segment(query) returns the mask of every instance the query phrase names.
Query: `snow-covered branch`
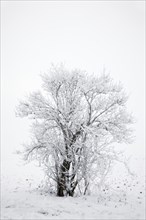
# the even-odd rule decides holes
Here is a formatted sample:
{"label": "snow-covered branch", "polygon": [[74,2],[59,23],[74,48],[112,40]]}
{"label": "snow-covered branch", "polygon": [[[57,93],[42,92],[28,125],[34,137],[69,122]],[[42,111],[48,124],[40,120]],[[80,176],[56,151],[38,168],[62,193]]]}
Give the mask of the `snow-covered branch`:
{"label": "snow-covered branch", "polygon": [[24,101],[21,100],[16,110],[16,115],[20,117],[28,117],[33,120],[32,132],[33,134],[33,140],[31,144],[25,148],[25,159],[29,158],[39,160],[44,167],[48,175],[57,185],[57,195],[62,196],[66,194],[73,196],[76,187],[81,181],[85,181],[85,194],[90,183],[89,179],[96,178],[97,175],[101,177],[101,182],[105,178],[113,163],[116,159],[116,155],[114,151],[110,150],[111,144],[127,142],[131,141],[132,131],[130,127],[132,123],[132,117],[127,113],[126,106],[127,97],[124,92],[120,84],[115,84],[109,75],[102,75],[98,77],[94,76],[88,76],[85,72],[78,70],[68,71],[63,66],[57,67],[53,66],[49,73],[42,76],[44,93],[38,92],[33,93]]}

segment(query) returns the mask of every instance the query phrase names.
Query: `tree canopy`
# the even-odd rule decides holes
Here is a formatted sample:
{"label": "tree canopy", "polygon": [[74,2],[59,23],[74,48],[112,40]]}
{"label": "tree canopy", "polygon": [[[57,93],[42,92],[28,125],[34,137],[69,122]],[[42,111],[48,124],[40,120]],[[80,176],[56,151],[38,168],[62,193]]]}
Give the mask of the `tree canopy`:
{"label": "tree canopy", "polygon": [[20,102],[17,108],[16,114],[20,117],[29,117],[32,121],[32,131],[33,135],[31,143],[25,146],[25,152],[24,150],[25,159],[30,160],[35,159],[40,161],[44,167],[50,179],[56,188],[57,196],[69,195],[73,197],[76,187],[84,184],[84,194],[93,179],[105,176],[112,163],[118,157],[112,147],[114,143],[127,143],[131,142],[132,132],[130,125],[132,122],[132,116],[127,113],[126,105],[127,97],[120,83],[114,83],[113,79],[107,74],[103,74],[99,76],[94,74],[90,75],[83,71],[77,69],[69,71],[64,66],[52,66],[47,74],[42,74],[42,83],[43,92],[38,91],[33,93],[25,100]]}

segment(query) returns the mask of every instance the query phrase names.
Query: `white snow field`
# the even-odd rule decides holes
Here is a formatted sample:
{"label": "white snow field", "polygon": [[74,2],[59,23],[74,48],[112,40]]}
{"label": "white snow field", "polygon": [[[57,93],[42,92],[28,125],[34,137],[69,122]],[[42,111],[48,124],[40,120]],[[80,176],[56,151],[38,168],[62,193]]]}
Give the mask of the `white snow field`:
{"label": "white snow field", "polygon": [[20,219],[81,219],[105,219],[109,220],[118,219],[122,220],[123,219],[132,220],[145,219],[145,194],[144,163],[144,159],[135,159],[133,162],[133,168],[138,174],[132,178],[127,174],[123,172],[118,168],[115,172],[109,179],[108,183],[104,189],[100,192],[94,189],[91,196],[67,197],[60,198],[50,194],[40,188],[39,185],[43,177],[42,171],[37,167],[33,167],[31,164],[23,166],[19,163],[15,167],[12,165],[8,167],[6,161],[2,163],[1,186],[1,219],[11,219],[15,220]]}

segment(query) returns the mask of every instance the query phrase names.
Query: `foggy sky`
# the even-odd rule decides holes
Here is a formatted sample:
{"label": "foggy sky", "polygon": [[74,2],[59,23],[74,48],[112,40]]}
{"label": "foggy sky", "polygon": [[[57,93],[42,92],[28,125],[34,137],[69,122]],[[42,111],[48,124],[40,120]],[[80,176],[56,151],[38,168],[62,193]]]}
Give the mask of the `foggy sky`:
{"label": "foggy sky", "polygon": [[1,35],[2,39],[1,80],[1,138],[1,152],[2,160],[7,160],[12,158],[12,152],[19,148],[20,144],[27,141],[29,136],[29,124],[27,119],[20,119],[15,117],[15,109],[19,99],[23,99],[25,95],[32,91],[39,89],[41,85],[40,73],[46,72],[49,68],[51,62],[56,63],[62,62],[69,68],[78,68],[86,70],[90,73],[94,72],[98,74],[105,68],[116,81],[121,81],[129,97],[128,105],[128,109],[135,116],[136,122],[134,126],[135,132],[135,142],[127,147],[132,152],[139,155],[143,155],[145,147],[145,68],[145,50],[144,52],[145,44],[144,1],[74,1],[69,2],[63,1],[3,1],[1,4]]}

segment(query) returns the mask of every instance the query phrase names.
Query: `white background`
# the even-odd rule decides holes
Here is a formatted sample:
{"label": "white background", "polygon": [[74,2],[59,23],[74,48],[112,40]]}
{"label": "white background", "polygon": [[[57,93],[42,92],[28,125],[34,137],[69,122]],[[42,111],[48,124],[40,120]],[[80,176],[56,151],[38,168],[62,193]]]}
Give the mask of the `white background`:
{"label": "white background", "polygon": [[70,1],[72,2],[60,1],[3,1],[1,4],[1,43],[2,47],[1,72],[1,135],[1,145],[2,172],[11,171],[16,162],[13,152],[20,149],[21,143],[26,142],[29,138],[29,122],[25,119],[20,119],[15,117],[15,109],[19,99],[23,99],[25,95],[32,91],[39,89],[41,85],[40,73],[46,72],[49,69],[51,62],[56,63],[63,62],[68,68],[82,68],[90,73],[94,72],[98,74],[105,68],[116,81],[122,81],[125,91],[129,94],[128,109],[135,116],[136,122],[134,125],[135,133],[135,142],[126,147],[126,152],[139,157],[144,157],[145,147],[145,71],[144,63],[145,61],[145,34],[144,11],[144,1]]}

